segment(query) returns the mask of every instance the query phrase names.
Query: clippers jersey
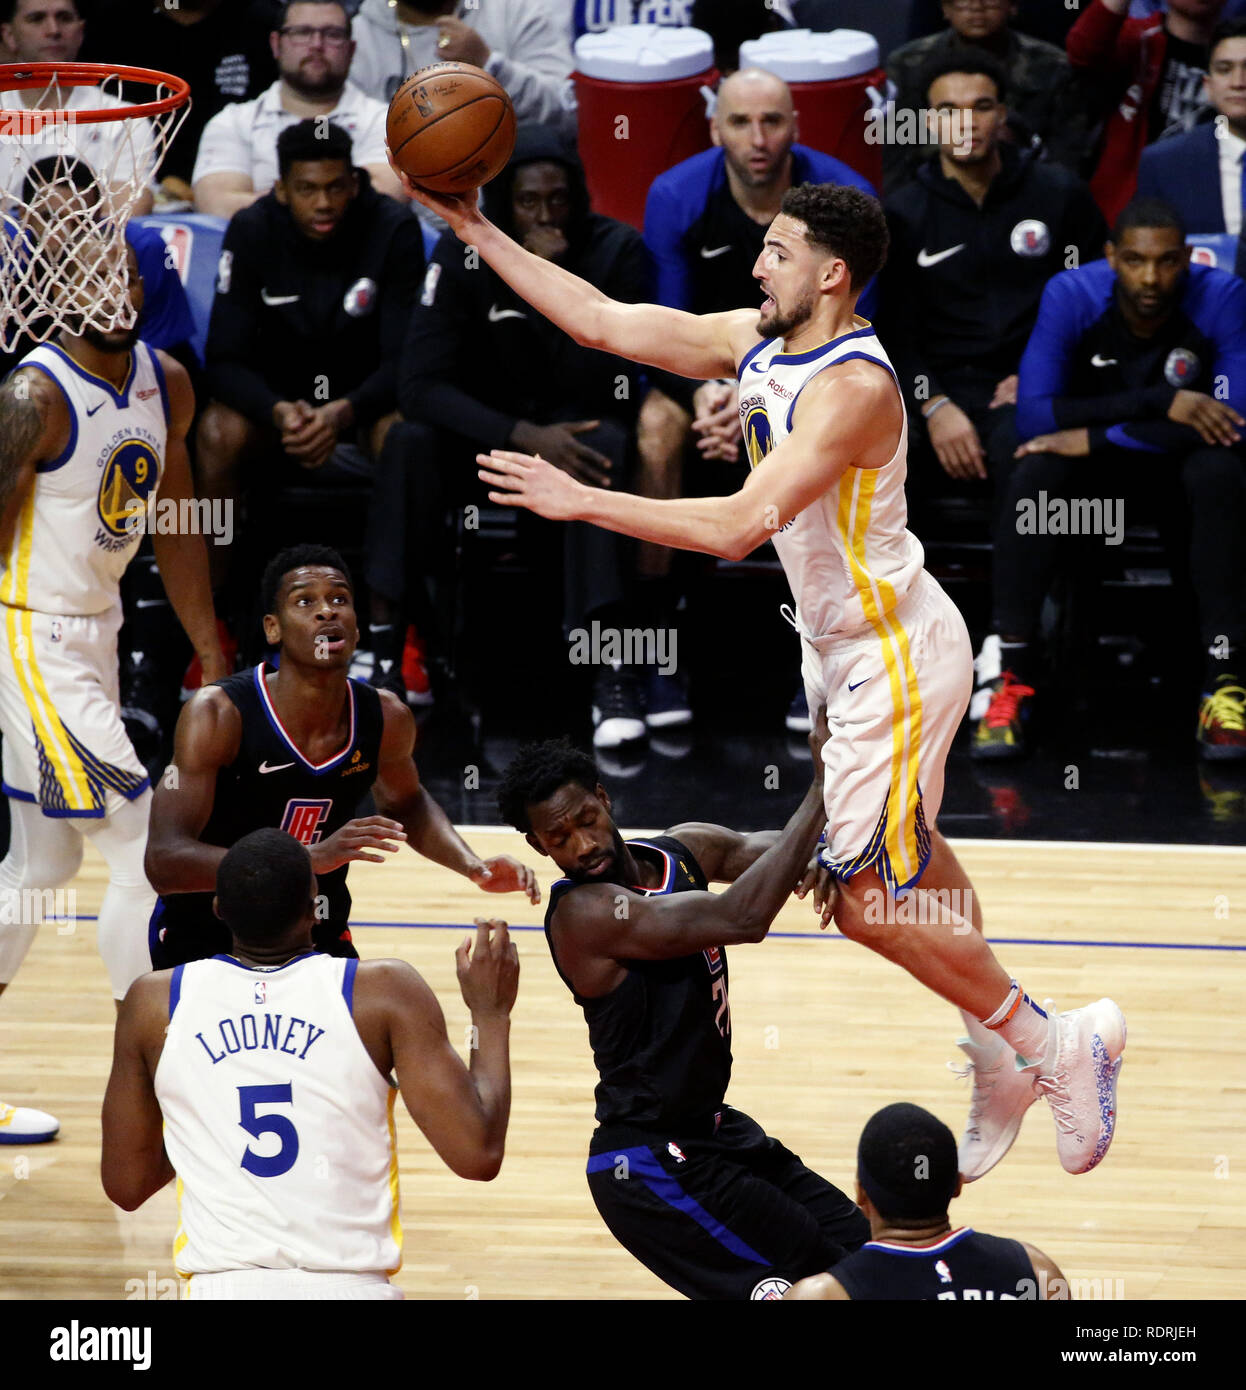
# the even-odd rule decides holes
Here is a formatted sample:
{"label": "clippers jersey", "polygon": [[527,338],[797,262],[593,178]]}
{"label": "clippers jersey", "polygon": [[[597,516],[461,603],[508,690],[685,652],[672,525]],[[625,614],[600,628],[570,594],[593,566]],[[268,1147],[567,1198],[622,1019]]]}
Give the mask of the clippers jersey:
{"label": "clippers jersey", "polygon": [[[905,596],[923,567],[923,550],[917,539],[907,530],[906,479],[907,418],[905,414],[896,452],[885,466],[873,469],[850,466],[836,484],[782,527],[771,537],[796,601],[798,630],[811,639],[858,634],[879,626]],[[828,367],[860,357],[879,364],[895,379],[894,368],[869,324],[804,353],[784,353],[782,339],[772,339],[755,346],[739,366],[739,411],[749,466],[754,469],[790,432],[798,395],[811,378]]]}
{"label": "clippers jersey", "polygon": [[[599,1124],[686,1130],[710,1123],[721,1106],[732,1068],[726,949],[714,947],[672,960],[620,960],[628,972],[613,992],[598,998],[581,998],[560,968],[549,928],[560,900],[580,885],[563,878],[552,885],[545,917],[546,936],[557,971],[584,1012],[599,1078],[596,1090],[596,1118]],[[706,878],[689,850],[673,837],[662,836],[627,842],[633,854],[658,860],[666,870],[661,888],[632,890],[648,896],[709,888]]]}
{"label": "clippers jersey", "polygon": [[63,616],[97,616],[120,607],[119,583],[144,534],[144,523],[154,503],[164,465],[169,409],[164,373],[151,347],[137,341],[130,352],[130,376],[120,393],[108,382],[89,373],[56,344],[42,344],[23,358],[20,367],[37,369],[53,379],[66,399],[70,418],[70,435],[61,455],[40,465],[19,516],[0,582],[0,602],[10,607]]}
{"label": "clippers jersey", "polygon": [[[319,766],[308,762],[283,728],[265,682],[266,664],[225,678],[217,684],[240,711],[242,730],[235,761],[218,771],[211,815],[199,838],[204,843],[228,848],[251,831],[269,826],[284,830],[307,847],[322,841],[351,820],[375,781],[384,721],[378,692],[367,684],[347,678],[351,720],[342,750]],[[152,956],[157,968],[229,948],[229,934],[212,910],[213,892],[170,894],[158,899],[151,923]],[[318,919],[313,935],[318,949],[330,949],[344,934],[347,942],[351,900],[346,881],[348,864],[316,877],[327,914]],[[186,933],[205,945],[190,953]],[[160,950],[166,939],[171,955]]]}
{"label": "clippers jersey", "polygon": [[1029,1256],[1020,1242],[959,1228],[923,1246],[872,1240],[831,1268],[830,1273],[854,1300],[1016,1300],[1037,1298],[1037,1282]]}
{"label": "clippers jersey", "polygon": [[153,1085],[163,1115],[165,1148],[177,1175],[180,1222],[174,1246],[174,1265],[180,1275],[247,1269],[395,1272],[401,1261],[398,1172],[393,1114],[395,1091],[370,1058],[352,1019],[356,963],[309,952],[273,969],[250,968],[225,955],[176,967],[171,977],[168,1030]]}

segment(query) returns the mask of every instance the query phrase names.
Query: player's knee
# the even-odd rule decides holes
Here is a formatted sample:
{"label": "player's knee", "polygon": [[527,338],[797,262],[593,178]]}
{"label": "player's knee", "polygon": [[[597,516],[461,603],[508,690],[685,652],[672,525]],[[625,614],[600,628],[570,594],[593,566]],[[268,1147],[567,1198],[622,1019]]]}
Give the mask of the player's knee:
{"label": "player's knee", "polygon": [[61,888],[70,883],[78,873],[82,858],[82,841],[76,834],[72,838],[53,844],[29,845],[21,862],[17,864],[6,861],[3,883],[5,888],[20,891]]}
{"label": "player's knee", "polygon": [[877,946],[887,931],[889,914],[878,910],[879,904],[885,900],[887,891],[873,871],[865,870],[840,883],[838,896],[833,915],[838,929],[842,935],[857,943],[871,947]]}
{"label": "player's knee", "polygon": [[200,420],[196,437],[196,455],[197,471],[202,481],[222,482],[234,478],[240,458],[257,439],[257,430],[250,420],[229,406],[214,400],[205,409]]}
{"label": "player's knee", "polygon": [[680,474],[684,449],[690,434],[691,417],[678,403],[656,389],[650,391],[641,406],[637,426],[637,444],[641,479],[668,482]]}

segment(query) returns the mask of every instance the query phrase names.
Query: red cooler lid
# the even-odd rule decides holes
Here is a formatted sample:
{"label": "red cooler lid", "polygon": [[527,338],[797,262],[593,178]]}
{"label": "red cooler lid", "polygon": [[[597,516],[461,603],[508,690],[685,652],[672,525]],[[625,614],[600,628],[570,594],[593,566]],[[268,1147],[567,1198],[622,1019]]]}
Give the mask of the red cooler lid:
{"label": "red cooler lid", "polygon": [[759,67],[791,83],[802,83],[832,81],[872,72],[879,66],[879,47],[876,39],[864,31],[837,29],[827,32],[797,29],[772,32],[740,45],[740,66]]}
{"label": "red cooler lid", "polygon": [[627,24],[614,26],[602,32],[582,35],[573,45],[577,72],[584,76],[606,81],[637,83],[674,81],[703,73],[713,66],[713,42],[708,34],[698,29],[647,24]]}

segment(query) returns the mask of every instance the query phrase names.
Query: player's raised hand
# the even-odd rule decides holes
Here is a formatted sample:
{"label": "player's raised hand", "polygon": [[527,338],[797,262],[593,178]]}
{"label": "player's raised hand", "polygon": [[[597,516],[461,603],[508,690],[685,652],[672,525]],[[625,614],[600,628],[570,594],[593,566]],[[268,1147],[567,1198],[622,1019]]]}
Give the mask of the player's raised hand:
{"label": "player's raised hand", "polygon": [[507,924],[504,920],[476,918],[474,922],[477,929],[475,942],[467,935],[456,951],[456,971],[463,998],[473,1016],[509,1014],[517,996],[519,964],[516,948],[509,938]]}
{"label": "player's raised hand", "polygon": [[534,905],[540,902],[540,891],[533,870],[509,856],[502,855],[484,861],[480,867],[471,871],[468,876],[483,891],[500,893],[522,891]]}
{"label": "player's raised hand", "polygon": [[326,839],[309,847],[313,870],[317,874],[329,872],[345,864],[356,861],[384,862],[384,854],[368,852],[378,850],[390,853],[395,852],[408,837],[400,822],[376,814],[374,816],[352,819]]}
{"label": "player's raised hand", "polygon": [[386,149],[388,161],[395,175],[410,198],[421,203],[443,219],[457,235],[461,235],[464,229],[483,221],[478,208],[479,190],[473,189],[461,195],[438,193],[418,185],[395,162],[387,144]]}
{"label": "player's raised hand", "polygon": [[488,494],[489,500],[503,506],[522,507],[551,520],[572,520],[580,514],[580,495],[587,490],[584,485],[540,457],[495,449],[490,455],[477,455],[480,478],[492,489]]}

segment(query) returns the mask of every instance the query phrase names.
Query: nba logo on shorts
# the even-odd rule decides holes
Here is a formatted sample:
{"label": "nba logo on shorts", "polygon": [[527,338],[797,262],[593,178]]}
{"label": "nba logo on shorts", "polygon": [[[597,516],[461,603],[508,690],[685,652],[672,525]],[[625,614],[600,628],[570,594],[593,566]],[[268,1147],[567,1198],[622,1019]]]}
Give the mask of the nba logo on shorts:
{"label": "nba logo on shorts", "polygon": [[320,826],[326,817],[331,806],[331,800],[292,800],[287,804],[280,828],[304,845],[310,845],[319,841],[321,834]]}
{"label": "nba logo on shorts", "polygon": [[63,629],[62,620],[58,618],[51,619],[50,636],[50,640],[57,643],[61,642],[63,638]]}

